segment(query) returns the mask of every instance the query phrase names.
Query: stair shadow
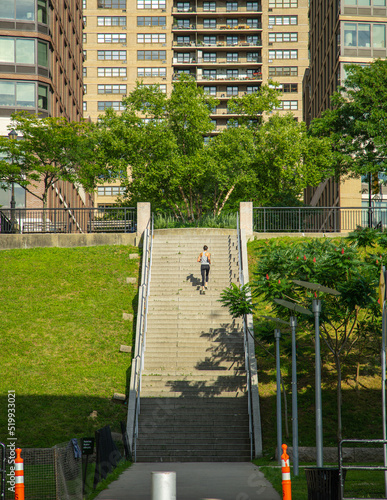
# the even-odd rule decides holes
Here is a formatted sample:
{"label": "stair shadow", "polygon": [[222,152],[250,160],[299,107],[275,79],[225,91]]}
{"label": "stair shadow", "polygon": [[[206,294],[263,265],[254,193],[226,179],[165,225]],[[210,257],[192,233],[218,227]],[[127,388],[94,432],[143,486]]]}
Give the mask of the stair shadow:
{"label": "stair shadow", "polygon": [[[177,392],[181,393],[180,398],[185,398],[200,397],[204,398],[220,396],[223,393],[234,392],[235,396],[239,396],[245,392],[246,388],[246,376],[244,372],[244,363],[245,357],[243,349],[243,341],[242,332],[238,331],[235,319],[233,322],[223,324],[218,328],[212,328],[207,332],[203,331],[200,336],[212,342],[216,342],[218,345],[208,347],[207,351],[210,355],[195,365],[195,369],[199,370],[214,371],[221,371],[225,373],[218,376],[215,380],[207,381],[197,381],[181,380],[169,381],[166,385],[170,387],[172,392]],[[226,367],[220,365],[225,362],[232,364]]]}

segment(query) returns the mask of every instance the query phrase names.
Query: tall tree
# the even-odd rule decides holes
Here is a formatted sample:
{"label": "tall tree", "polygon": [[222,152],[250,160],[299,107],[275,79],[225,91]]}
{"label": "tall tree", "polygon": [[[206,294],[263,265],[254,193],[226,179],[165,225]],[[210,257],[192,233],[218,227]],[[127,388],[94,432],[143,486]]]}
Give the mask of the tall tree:
{"label": "tall tree", "polygon": [[342,175],[359,176],[363,174],[386,171],[387,167],[387,61],[379,59],[364,67],[354,64],[346,67],[347,75],[343,84],[333,95],[331,100],[332,108],[325,111],[321,117],[313,120],[310,127],[310,134],[319,137],[323,135],[331,137],[334,146],[335,160],[334,164],[336,177]]}
{"label": "tall tree", "polygon": [[[91,125],[87,122],[69,122],[64,118],[40,118],[36,115],[32,115],[26,112],[13,114],[11,126],[21,138],[20,140],[10,140],[5,137],[0,137],[0,151],[3,157],[0,161],[0,183],[3,188],[13,182],[22,186],[25,190],[41,200],[46,208],[48,191],[57,181],[62,180],[80,184],[88,191],[93,189],[101,172],[93,160],[94,144]],[[41,194],[32,188],[39,182],[43,182],[43,189]]]}

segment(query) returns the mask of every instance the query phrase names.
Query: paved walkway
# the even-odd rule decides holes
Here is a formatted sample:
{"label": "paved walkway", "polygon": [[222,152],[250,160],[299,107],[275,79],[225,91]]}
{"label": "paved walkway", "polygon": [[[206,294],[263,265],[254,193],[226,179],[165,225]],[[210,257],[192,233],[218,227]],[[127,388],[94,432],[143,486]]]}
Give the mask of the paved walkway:
{"label": "paved walkway", "polygon": [[[257,466],[248,462],[238,462],[232,463],[225,462],[221,463],[135,463],[105,490],[97,496],[95,500],[151,500],[151,485],[152,479],[151,472],[156,471],[171,471],[176,472],[177,493],[176,500],[197,500],[208,499],[231,500],[281,500],[280,496],[266,479]],[[277,473],[282,474],[279,468]]]}

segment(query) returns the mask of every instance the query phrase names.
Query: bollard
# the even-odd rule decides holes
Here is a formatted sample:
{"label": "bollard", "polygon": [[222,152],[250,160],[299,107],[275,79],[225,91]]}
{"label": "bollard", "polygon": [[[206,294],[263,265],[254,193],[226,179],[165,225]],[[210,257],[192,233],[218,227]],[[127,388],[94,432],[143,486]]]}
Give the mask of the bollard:
{"label": "bollard", "polygon": [[283,453],[281,457],[282,473],[282,484],[283,496],[283,500],[291,500],[291,479],[290,472],[289,457],[286,452],[287,448],[287,444],[282,444]]}
{"label": "bollard", "polygon": [[176,500],[176,472],[152,472],[152,500]]}
{"label": "bollard", "polygon": [[16,449],[15,470],[15,500],[24,500],[25,496],[24,495],[24,477],[23,460],[20,455],[21,455],[22,450],[19,448]]}

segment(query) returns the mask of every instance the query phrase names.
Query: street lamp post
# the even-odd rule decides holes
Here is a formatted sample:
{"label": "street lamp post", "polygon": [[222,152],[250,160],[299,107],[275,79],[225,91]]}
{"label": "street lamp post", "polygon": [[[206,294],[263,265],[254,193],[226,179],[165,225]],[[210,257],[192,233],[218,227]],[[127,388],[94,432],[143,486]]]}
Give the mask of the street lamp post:
{"label": "street lamp post", "polygon": [[280,342],[281,334],[279,329],[274,329],[274,335],[276,342],[276,382],[277,390],[276,395],[277,417],[277,458],[280,465],[281,462],[281,457],[282,435],[282,420],[281,397],[281,387],[280,354]]}
{"label": "street lamp post", "polygon": [[[14,233],[15,231],[16,220],[15,215],[15,211],[16,205],[15,196],[14,183],[12,180],[11,187],[11,199],[10,203],[11,213],[11,232]],[[17,133],[13,128],[9,133],[8,135],[9,139],[13,141],[17,138]],[[11,162],[13,166],[13,156],[11,156]]]}

